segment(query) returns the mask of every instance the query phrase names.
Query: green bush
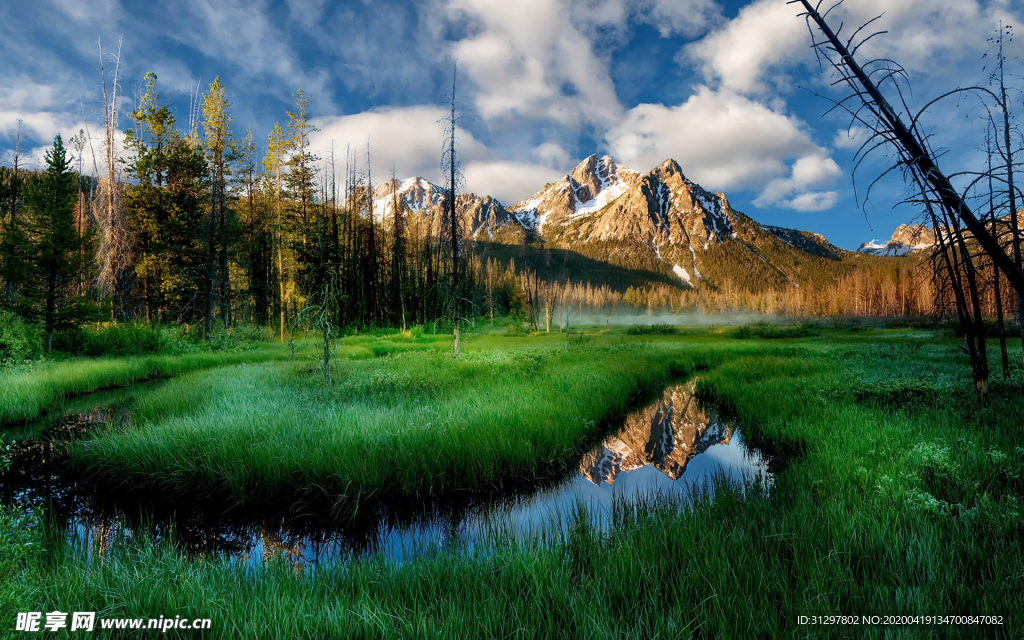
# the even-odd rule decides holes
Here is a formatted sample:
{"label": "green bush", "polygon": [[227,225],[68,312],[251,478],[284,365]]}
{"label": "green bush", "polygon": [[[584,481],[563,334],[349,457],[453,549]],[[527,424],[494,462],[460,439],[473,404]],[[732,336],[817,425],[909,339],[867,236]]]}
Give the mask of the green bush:
{"label": "green bush", "polygon": [[506,332],[506,336],[513,337],[524,337],[529,335],[529,329],[525,327],[519,322],[514,322],[508,325]]}
{"label": "green bush", "polygon": [[873,404],[884,407],[895,408],[918,406],[931,402],[936,402],[942,394],[948,394],[949,390],[932,382],[915,378],[888,379],[855,386],[852,390],[856,401],[861,404]]}
{"label": "green bush", "polygon": [[804,323],[798,326],[781,326],[764,323],[757,323],[750,325],[742,326],[733,332],[733,337],[739,339],[749,339],[753,338],[766,339],[784,339],[810,337],[821,335],[820,327],[812,323]]}
{"label": "green bush", "polygon": [[23,322],[20,318],[5,312],[0,312],[0,367],[7,367],[28,361],[39,355],[42,350],[41,334],[37,328]]}
{"label": "green bush", "polygon": [[160,350],[164,344],[160,331],[148,325],[134,324],[109,325],[98,329],[86,328],[75,328],[57,332],[54,336],[53,349],[73,355],[88,356],[126,356],[152,353]]}
{"label": "green bush", "polygon": [[634,325],[629,327],[626,333],[629,335],[669,335],[677,333],[676,328],[672,325],[665,323],[658,323],[647,325]]}

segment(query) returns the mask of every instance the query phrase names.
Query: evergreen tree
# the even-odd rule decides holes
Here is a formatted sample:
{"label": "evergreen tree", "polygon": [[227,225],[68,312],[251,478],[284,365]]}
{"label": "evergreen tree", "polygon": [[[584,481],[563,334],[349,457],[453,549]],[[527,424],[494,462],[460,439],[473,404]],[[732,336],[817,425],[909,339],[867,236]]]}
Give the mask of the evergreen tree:
{"label": "evergreen tree", "polygon": [[82,267],[83,255],[92,255],[83,245],[91,244],[91,236],[80,234],[76,227],[74,210],[78,191],[78,178],[71,170],[71,161],[63,145],[62,137],[57,135],[52,148],[46,152],[46,170],[39,182],[33,185],[26,195],[27,212],[26,221],[32,266],[35,276],[24,283],[22,290],[24,313],[28,318],[42,318],[45,334],[44,348],[48,355],[51,351],[54,330],[76,325],[91,318],[98,310],[89,295],[75,295],[76,284]]}
{"label": "evergreen tree", "polygon": [[155,73],[146,75],[146,92],[139,107],[131,115],[137,126],[128,131],[127,143],[134,156],[128,167],[129,175],[138,181],[126,194],[127,223],[134,239],[135,273],[141,279],[144,310],[147,321],[193,321],[202,316],[203,306],[196,304],[197,294],[206,281],[202,267],[205,262],[202,199],[207,166],[200,149],[180,135],[175,126],[175,118],[166,105],[160,104]]}
{"label": "evergreen tree", "polygon": [[17,214],[22,188],[22,178],[15,169],[0,166],[0,281],[4,284],[0,305],[10,309],[14,306],[18,288],[29,276],[27,241],[23,222]]}

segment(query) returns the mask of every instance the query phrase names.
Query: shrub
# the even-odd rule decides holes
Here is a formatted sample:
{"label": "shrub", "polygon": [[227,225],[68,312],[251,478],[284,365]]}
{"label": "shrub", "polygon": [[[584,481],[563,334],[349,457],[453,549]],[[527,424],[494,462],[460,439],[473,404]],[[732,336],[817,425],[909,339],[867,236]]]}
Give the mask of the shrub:
{"label": "shrub", "polygon": [[575,334],[571,334],[568,340],[569,344],[575,346],[581,346],[587,344],[591,341],[591,337],[585,334],[579,333]]}
{"label": "shrub", "polygon": [[506,331],[506,336],[513,337],[524,337],[529,335],[529,330],[520,323],[518,322],[514,322],[509,324]]}
{"label": "shrub", "polygon": [[941,387],[934,382],[913,378],[882,380],[853,387],[852,391],[857,402],[863,404],[875,404],[882,407],[897,408],[919,406],[930,402],[937,401],[941,394],[948,393],[948,389]]}
{"label": "shrub", "polygon": [[764,323],[755,323],[757,324],[742,326],[733,332],[733,337],[739,339],[749,339],[753,338],[768,339],[783,339],[820,336],[820,328],[812,323],[804,323],[798,326],[781,326]]}
{"label": "shrub", "polygon": [[647,325],[634,325],[629,327],[626,333],[629,335],[669,335],[677,333],[676,328],[672,325],[665,323],[658,323]]}
{"label": "shrub", "polygon": [[53,345],[55,350],[74,355],[95,356],[126,356],[144,354],[159,351],[163,345],[163,339],[160,331],[148,325],[131,323],[133,324],[108,325],[98,329],[86,328],[74,328],[55,333]]}
{"label": "shrub", "polygon": [[42,350],[41,333],[37,328],[23,322],[20,318],[5,312],[0,312],[0,367],[7,367],[28,361],[39,355]]}

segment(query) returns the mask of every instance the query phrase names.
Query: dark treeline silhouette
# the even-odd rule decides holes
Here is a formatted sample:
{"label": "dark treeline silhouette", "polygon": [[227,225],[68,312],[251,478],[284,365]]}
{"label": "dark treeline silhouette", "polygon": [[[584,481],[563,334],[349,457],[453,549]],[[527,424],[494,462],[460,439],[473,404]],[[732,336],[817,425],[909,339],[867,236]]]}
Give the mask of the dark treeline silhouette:
{"label": "dark treeline silhouette", "polygon": [[[44,171],[25,171],[16,145],[12,166],[0,167],[0,306],[44,327],[46,335],[81,323],[105,321],[180,325],[204,335],[240,322],[270,329],[283,341],[296,326],[313,327],[326,336],[354,327],[399,327],[436,322],[452,326],[479,316],[518,315],[539,330],[562,324],[567,309],[606,314],[616,311],[755,312],[801,316],[921,316],[947,312],[953,302],[920,257],[885,259],[848,255],[841,260],[807,256],[800,274],[781,274],[773,282],[755,278],[725,250],[705,256],[718,276],[691,290],[651,260],[617,265],[587,254],[601,248],[551,247],[514,222],[497,229],[495,221],[472,218],[470,195],[456,195],[460,184],[454,140],[456,120],[454,90],[443,158],[446,180],[438,206],[409,208],[396,177],[374,186],[371,150],[346,149],[341,159],[333,147],[321,158],[312,151],[308,98],[297,90],[286,124],[274,124],[263,145],[251,129],[239,139],[232,134],[230,104],[218,77],[193,107],[183,127],[161,95],[155,74],[148,74],[131,111],[122,150],[109,130],[99,146],[80,131],[67,151],[58,137]],[[988,313],[1014,305],[1006,287],[1000,300],[989,294],[980,301]],[[108,158],[115,165],[99,170],[97,158]],[[108,114],[107,130],[117,123]]]}

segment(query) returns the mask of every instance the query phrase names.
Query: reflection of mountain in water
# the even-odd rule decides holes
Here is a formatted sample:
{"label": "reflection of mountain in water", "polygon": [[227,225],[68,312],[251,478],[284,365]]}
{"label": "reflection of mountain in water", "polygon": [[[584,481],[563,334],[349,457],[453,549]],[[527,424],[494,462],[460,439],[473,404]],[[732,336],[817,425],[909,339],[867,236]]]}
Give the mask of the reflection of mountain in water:
{"label": "reflection of mountain in water", "polygon": [[660,400],[642,410],[629,415],[621,432],[609,437],[598,447],[583,457],[580,463],[580,473],[595,484],[613,483],[622,471],[628,472],[647,465],[652,465],[673,480],[678,480],[683,474],[689,461],[715,444],[729,444],[734,427],[720,423],[717,415],[699,405],[695,398],[692,385],[677,385],[668,388]]}

